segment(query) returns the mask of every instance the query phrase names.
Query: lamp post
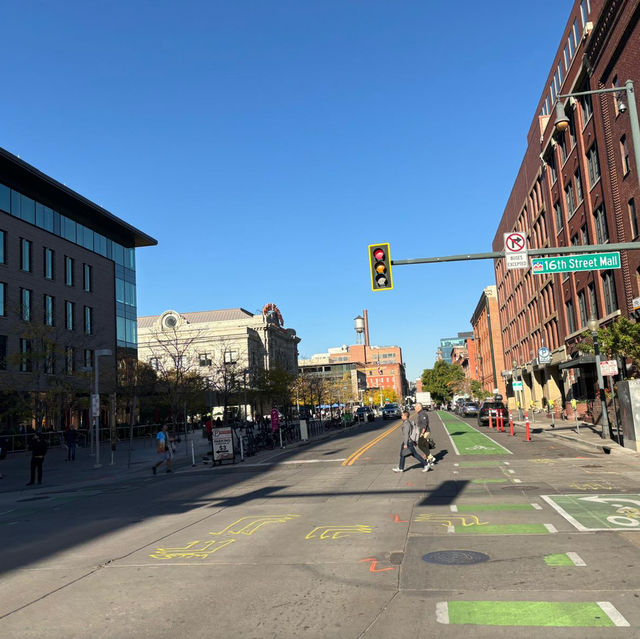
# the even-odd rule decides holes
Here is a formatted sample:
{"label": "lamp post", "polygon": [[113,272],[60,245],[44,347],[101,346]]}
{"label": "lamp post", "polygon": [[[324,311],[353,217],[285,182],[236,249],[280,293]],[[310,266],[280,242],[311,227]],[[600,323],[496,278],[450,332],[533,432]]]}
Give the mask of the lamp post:
{"label": "lamp post", "polygon": [[598,391],[601,404],[602,418],[602,439],[610,439],[610,429],[607,410],[604,386],[603,378],[600,366],[600,352],[597,332],[599,325],[598,320],[592,316],[587,323],[588,330],[591,332],[594,344],[595,362],[598,384]]}
{"label": "lamp post", "polygon": [[98,349],[94,351],[94,394],[92,398],[92,413],[94,414],[95,424],[96,461],[95,462],[94,468],[101,468],[100,457],[99,423],[100,419],[99,392],[99,358],[105,356],[112,356],[112,350],[108,349]]}

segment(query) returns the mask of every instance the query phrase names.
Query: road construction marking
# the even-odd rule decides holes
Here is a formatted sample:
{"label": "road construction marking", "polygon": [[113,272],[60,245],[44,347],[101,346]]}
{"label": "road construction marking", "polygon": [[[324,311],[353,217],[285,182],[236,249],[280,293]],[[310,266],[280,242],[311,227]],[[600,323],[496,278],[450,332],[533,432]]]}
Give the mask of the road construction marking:
{"label": "road construction marking", "polygon": [[570,494],[566,495],[542,495],[541,497],[577,529],[584,532],[612,530],[640,530],[640,494],[613,494],[595,495]]}
{"label": "road construction marking", "polygon": [[576,483],[570,484],[570,487],[578,490],[589,491],[612,490],[614,489],[608,482],[604,481],[602,482],[598,482]]}
{"label": "road construction marking", "polygon": [[209,556],[236,541],[235,539],[230,539],[225,541],[211,541],[207,542],[193,541],[182,547],[158,548],[150,557],[161,560],[166,559],[186,558],[201,559],[208,558]]}
{"label": "road construction marking", "polygon": [[342,462],[342,466],[351,466],[362,455],[375,445],[402,426],[402,422],[400,422],[379,435],[371,441],[362,446],[346,459]]}
{"label": "road construction marking", "polygon": [[478,484],[502,483],[506,483],[508,479],[487,478],[483,479],[475,479],[471,480],[471,483]]}
{"label": "road construction marking", "polygon": [[377,568],[378,560],[377,558],[367,558],[360,560],[360,563],[366,562],[370,562],[369,572],[376,573],[395,570],[393,566],[381,568]]}
{"label": "road construction marking", "polygon": [[436,603],[436,621],[441,624],[499,626],[534,627],[629,627],[629,623],[610,602],[552,602],[530,601],[450,601]]}
{"label": "road construction marking", "polygon": [[289,514],[276,516],[242,517],[220,531],[208,533],[215,536],[226,534],[237,535],[251,535],[257,530],[263,526],[268,524],[279,523],[285,523],[290,520],[298,517],[301,515]]}
{"label": "road construction marking", "polygon": [[479,518],[475,515],[468,516],[456,515],[421,514],[416,517],[414,521],[419,522],[438,523],[447,527],[453,527],[455,521],[459,521],[463,527],[476,526],[483,526],[488,524],[488,522],[480,522]]}
{"label": "road construction marking", "polygon": [[517,503],[515,504],[461,504],[456,506],[457,511],[463,512],[484,511],[505,511],[528,510],[533,510],[535,505],[527,503]]}
{"label": "road construction marking", "polygon": [[315,527],[310,533],[306,535],[305,539],[319,538],[320,539],[337,539],[355,534],[372,534],[373,531],[371,526],[357,524],[359,525],[327,525]]}
{"label": "road construction marking", "polygon": [[473,533],[487,535],[517,535],[540,534],[548,534],[558,531],[550,524],[501,524],[497,525],[488,525],[481,528],[474,527],[464,528],[455,528],[455,533]]}
{"label": "road construction marking", "polygon": [[437,415],[442,422],[457,455],[498,455],[513,454],[509,450],[489,437],[459,418],[450,415],[446,413],[438,412]]}

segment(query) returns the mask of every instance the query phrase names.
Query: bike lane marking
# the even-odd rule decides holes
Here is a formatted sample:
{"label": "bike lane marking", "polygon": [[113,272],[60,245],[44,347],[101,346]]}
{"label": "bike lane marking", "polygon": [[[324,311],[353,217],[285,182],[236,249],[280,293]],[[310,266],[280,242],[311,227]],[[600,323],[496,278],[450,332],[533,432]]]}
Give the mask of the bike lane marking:
{"label": "bike lane marking", "polygon": [[498,455],[513,454],[509,450],[472,426],[456,417],[438,412],[436,412],[448,435],[456,454],[463,456],[466,455]]}
{"label": "bike lane marking", "polygon": [[640,494],[631,494],[602,494],[590,495],[578,494],[552,495],[541,495],[542,498],[577,529],[583,532],[590,532],[612,530],[633,530],[640,531]]}

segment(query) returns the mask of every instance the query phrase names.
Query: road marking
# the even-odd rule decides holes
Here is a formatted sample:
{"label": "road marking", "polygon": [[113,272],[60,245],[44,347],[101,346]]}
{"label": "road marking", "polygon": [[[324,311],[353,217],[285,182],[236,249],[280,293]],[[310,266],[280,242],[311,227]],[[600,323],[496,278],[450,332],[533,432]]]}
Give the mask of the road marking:
{"label": "road marking", "polygon": [[476,526],[483,526],[488,524],[488,522],[480,522],[479,518],[475,515],[465,516],[460,515],[432,514],[421,514],[416,517],[414,521],[418,522],[439,523],[444,526],[450,527],[454,527],[454,520],[458,520],[463,527]]}
{"label": "road marking", "polygon": [[391,567],[377,568],[378,561],[377,558],[367,558],[360,560],[360,563],[366,562],[370,562],[369,571],[373,573],[378,573],[393,570],[395,569],[392,565]]}
{"label": "road marking", "polygon": [[527,510],[533,510],[533,504],[525,503],[517,503],[515,504],[462,504],[457,506],[457,509],[462,512],[487,511],[504,511]]}
{"label": "road marking", "polygon": [[586,566],[586,563],[577,553],[573,552],[568,552],[567,555],[573,562],[575,566],[582,566],[582,567]]}
{"label": "road marking", "polygon": [[511,474],[515,474],[516,471],[512,469],[508,469],[508,471],[507,472]]}
{"label": "road marking", "polygon": [[536,503],[531,503],[531,505],[534,509],[538,510],[542,510],[542,506]]}
{"label": "road marking", "polygon": [[[450,440],[450,441],[455,453],[460,456],[460,453],[456,445],[447,428],[446,429],[446,425],[439,412],[436,412],[436,415],[440,420]],[[456,472],[457,474],[457,471],[453,471]]]}
{"label": "road marking", "polygon": [[439,623],[457,625],[536,627],[626,627],[630,625],[610,602],[555,602],[533,601],[451,601],[436,603],[436,619]]}
{"label": "road marking", "polygon": [[379,435],[371,441],[363,445],[345,460],[342,462],[342,466],[352,466],[359,457],[376,444],[402,426],[402,422],[399,423]]}
{"label": "road marking", "polygon": [[553,567],[559,567],[574,566],[574,563],[567,553],[559,553],[555,554],[544,556],[544,560],[547,565]]}
{"label": "road marking", "polygon": [[487,478],[483,478],[485,479],[475,479],[471,480],[471,483],[476,484],[488,484],[495,483],[497,484],[502,483],[506,483],[508,479]]}
{"label": "road marking", "polygon": [[224,541],[211,541],[207,542],[195,541],[189,543],[185,546],[181,547],[161,548],[157,548],[154,553],[149,556],[153,558],[161,560],[165,559],[186,558],[193,558],[204,559],[232,543],[236,542],[235,538]]}
{"label": "road marking", "polygon": [[515,483],[520,483],[523,481],[517,478],[514,478],[513,481]]}
{"label": "road marking", "polygon": [[552,531],[547,528],[548,524],[501,524],[497,525],[489,525],[481,527],[456,528],[455,533],[464,533],[490,535],[517,535],[540,534],[548,534]]}
{"label": "road marking", "polygon": [[[512,454],[512,452],[491,438],[458,417],[444,414],[444,419],[442,414],[438,411],[437,415],[442,422],[455,450],[456,454],[460,455],[491,454]],[[454,441],[454,436],[459,438],[459,448]]]}
{"label": "road marking", "polygon": [[450,505],[450,510],[455,513],[458,512],[458,506],[456,505]]}
{"label": "road marking", "polygon": [[557,533],[558,531],[555,527],[554,525],[550,524],[546,523],[548,524],[544,524],[544,525],[550,533]]}
{"label": "road marking", "polygon": [[399,519],[399,515],[396,514],[394,518],[394,523],[409,523],[408,520],[401,520]]}
{"label": "road marking", "polygon": [[290,520],[301,516],[294,514],[288,514],[284,515],[274,516],[243,517],[237,520],[220,531],[208,533],[215,536],[226,534],[239,535],[245,535],[249,536],[264,525],[276,523],[285,523]]}
{"label": "road marking", "polygon": [[319,538],[320,539],[337,539],[348,536],[352,534],[372,534],[373,531],[370,525],[359,525],[327,525],[315,527],[310,533],[306,535],[305,539]]}
{"label": "road marking", "polygon": [[640,530],[640,494],[604,494],[598,495],[566,494],[564,495],[542,495],[541,497],[578,530],[584,532],[590,532],[612,530]]}

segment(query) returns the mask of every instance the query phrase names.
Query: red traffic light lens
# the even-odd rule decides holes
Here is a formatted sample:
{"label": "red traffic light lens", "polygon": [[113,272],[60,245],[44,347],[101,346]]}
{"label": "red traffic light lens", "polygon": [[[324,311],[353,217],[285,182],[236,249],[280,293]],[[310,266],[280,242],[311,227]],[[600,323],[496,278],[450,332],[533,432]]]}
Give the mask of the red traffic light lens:
{"label": "red traffic light lens", "polygon": [[382,248],[378,248],[374,250],[373,255],[376,260],[384,260],[385,258],[385,253],[383,249]]}

